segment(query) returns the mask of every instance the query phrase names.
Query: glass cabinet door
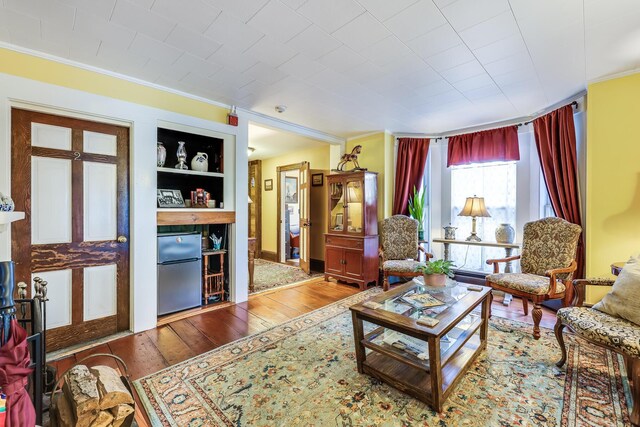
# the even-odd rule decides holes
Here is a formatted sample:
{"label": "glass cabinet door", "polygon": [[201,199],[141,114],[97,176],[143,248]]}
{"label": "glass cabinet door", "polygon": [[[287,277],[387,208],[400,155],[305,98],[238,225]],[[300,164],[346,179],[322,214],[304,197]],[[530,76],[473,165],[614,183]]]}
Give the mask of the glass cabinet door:
{"label": "glass cabinet door", "polygon": [[344,187],[342,182],[331,182],[329,187],[330,195],[330,211],[329,232],[343,232],[345,228],[345,218]]}
{"label": "glass cabinet door", "polygon": [[363,205],[364,199],[362,181],[348,181],[346,187],[346,192],[345,196],[347,208],[346,211],[347,215],[346,228],[347,232],[361,234],[364,226],[363,221]]}

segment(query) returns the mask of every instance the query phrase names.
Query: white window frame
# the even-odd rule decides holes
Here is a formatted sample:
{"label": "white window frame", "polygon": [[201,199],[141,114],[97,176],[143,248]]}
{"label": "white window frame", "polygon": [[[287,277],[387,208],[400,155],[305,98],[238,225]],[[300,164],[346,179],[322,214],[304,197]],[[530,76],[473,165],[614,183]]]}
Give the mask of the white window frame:
{"label": "white window frame", "polygon": [[[527,222],[540,218],[541,200],[540,194],[541,188],[541,172],[532,129],[531,125],[519,127],[518,133],[520,152],[520,159],[516,164],[516,224],[512,224],[516,231],[516,243],[521,243],[523,226]],[[430,160],[428,169],[430,187],[429,196],[429,219],[430,229],[428,234],[430,239],[444,237],[443,227],[451,223],[451,171],[447,166],[447,157],[448,137],[431,143],[429,156]],[[442,258],[444,249],[442,244],[430,243],[430,249],[436,258]],[[482,236],[484,241],[495,241],[495,236]],[[457,236],[460,240],[466,236]]]}

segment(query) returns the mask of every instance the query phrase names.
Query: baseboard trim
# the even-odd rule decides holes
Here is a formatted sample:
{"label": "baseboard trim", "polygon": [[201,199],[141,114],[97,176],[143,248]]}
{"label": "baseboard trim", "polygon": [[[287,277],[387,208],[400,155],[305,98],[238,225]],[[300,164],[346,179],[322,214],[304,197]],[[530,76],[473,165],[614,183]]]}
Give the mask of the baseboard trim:
{"label": "baseboard trim", "polygon": [[265,250],[261,251],[261,256],[260,258],[270,261],[275,262],[277,262],[277,255],[275,252],[267,251],[263,251]]}

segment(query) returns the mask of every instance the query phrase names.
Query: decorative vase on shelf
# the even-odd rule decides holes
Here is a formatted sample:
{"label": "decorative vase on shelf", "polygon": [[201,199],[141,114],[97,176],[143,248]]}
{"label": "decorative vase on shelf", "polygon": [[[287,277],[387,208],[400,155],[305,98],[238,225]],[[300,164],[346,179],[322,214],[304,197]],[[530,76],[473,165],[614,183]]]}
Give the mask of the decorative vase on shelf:
{"label": "decorative vase on shelf", "polygon": [[162,142],[157,142],[157,166],[159,167],[163,167],[166,161],[167,152]]}
{"label": "decorative vase on shelf", "polygon": [[188,167],[186,163],[187,153],[185,147],[185,142],[181,141],[178,142],[179,146],[176,153],[178,159],[178,163],[175,165],[175,169],[188,170]]}
{"label": "decorative vase on shelf", "polygon": [[514,242],[515,238],[515,230],[510,224],[504,223],[498,226],[495,232],[496,242],[506,244],[510,244]]}
{"label": "decorative vase on shelf", "polygon": [[208,156],[207,154],[202,152],[198,152],[194,157],[191,162],[191,169],[195,171],[204,172],[208,172]]}
{"label": "decorative vase on shelf", "polygon": [[11,197],[0,193],[0,212],[9,212],[14,211],[15,207],[15,205]]}
{"label": "decorative vase on shelf", "polygon": [[455,227],[450,224],[447,226],[443,227],[445,234],[444,238],[448,240],[454,240],[456,239],[455,234],[457,227]]}

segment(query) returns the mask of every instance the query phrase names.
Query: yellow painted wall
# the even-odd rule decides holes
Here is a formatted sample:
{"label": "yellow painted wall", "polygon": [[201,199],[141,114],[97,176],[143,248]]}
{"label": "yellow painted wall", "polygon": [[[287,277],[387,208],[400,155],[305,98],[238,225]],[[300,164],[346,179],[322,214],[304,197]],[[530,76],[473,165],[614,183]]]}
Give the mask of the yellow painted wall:
{"label": "yellow painted wall", "polygon": [[[262,196],[262,251],[277,253],[277,167],[308,161],[313,174],[323,171],[325,175],[329,173],[329,144],[315,148],[297,151],[281,156],[262,160],[263,191]],[[311,259],[324,260],[324,234],[326,227],[326,218],[327,214],[326,203],[326,179],[322,187],[311,187],[311,210],[310,255]],[[273,179],[273,191],[264,191],[264,180]]]}
{"label": "yellow painted wall", "polygon": [[79,90],[152,107],[218,122],[226,123],[227,109],[158,89],[99,73],[14,51],[8,49],[0,48],[0,72],[52,84]]}
{"label": "yellow painted wall", "polygon": [[350,153],[353,148],[358,145],[362,145],[362,151],[358,158],[359,163],[362,168],[366,168],[370,171],[378,173],[378,221],[391,216],[393,200],[394,177],[394,136],[386,132],[379,132],[381,133],[366,136],[347,141],[346,148],[346,152]]}
{"label": "yellow painted wall", "polygon": [[[610,276],[610,263],[618,261],[626,261],[630,256],[640,254],[640,136],[637,131],[640,118],[640,73],[592,84],[588,87],[587,132],[586,251],[587,249],[586,272],[588,277],[603,277]],[[589,302],[596,302],[608,289],[595,287],[588,290],[587,297]]]}

